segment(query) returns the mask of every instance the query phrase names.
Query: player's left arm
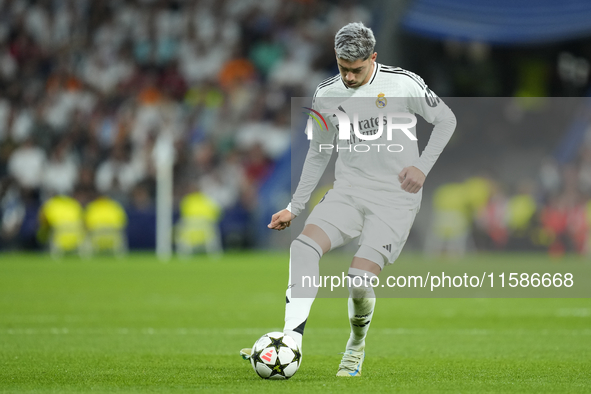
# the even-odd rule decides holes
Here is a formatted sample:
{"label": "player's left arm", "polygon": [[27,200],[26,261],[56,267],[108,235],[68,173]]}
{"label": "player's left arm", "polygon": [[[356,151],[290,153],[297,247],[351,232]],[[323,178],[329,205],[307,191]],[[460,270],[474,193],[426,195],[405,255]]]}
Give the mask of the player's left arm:
{"label": "player's left arm", "polygon": [[398,179],[401,184],[402,189],[410,193],[417,193],[422,187],[426,178],[426,176],[421,170],[414,166],[410,166],[404,168],[398,175]]}
{"label": "player's left arm", "polygon": [[402,189],[410,193],[417,193],[422,187],[427,176],[441,153],[449,141],[455,130],[457,122],[455,116],[449,107],[433,92],[426,85],[420,86],[417,84],[411,93],[412,97],[409,98],[409,105],[410,109],[422,116],[426,121],[434,125],[430,138],[425,148],[418,159],[410,166],[404,168],[399,174],[399,179]]}

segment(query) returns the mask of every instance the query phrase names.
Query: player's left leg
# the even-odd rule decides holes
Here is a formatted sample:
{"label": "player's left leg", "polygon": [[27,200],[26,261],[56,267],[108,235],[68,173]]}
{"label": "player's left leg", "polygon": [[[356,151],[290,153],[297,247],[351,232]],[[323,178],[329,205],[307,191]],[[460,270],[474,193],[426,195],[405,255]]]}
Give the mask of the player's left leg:
{"label": "player's left leg", "polygon": [[364,245],[362,245],[354,257],[348,274],[351,279],[349,290],[350,296],[348,302],[348,307],[351,330],[350,338],[347,344],[347,349],[360,350],[365,347],[365,339],[373,314],[376,302],[376,298],[372,284],[379,274],[384,264],[384,257],[376,251]]}
{"label": "player's left leg", "polygon": [[[374,312],[376,299],[372,285],[372,281],[381,271],[385,265],[392,264],[398,257],[406,241],[418,209],[397,209],[389,207],[381,207],[374,204],[361,202],[364,206],[366,214],[364,224],[359,243],[360,247],[354,258],[348,276],[352,278],[350,290],[349,305],[349,316],[351,328],[351,332],[343,358],[336,376],[360,376],[361,368],[365,355],[365,341]],[[363,280],[353,278],[362,276]]]}
{"label": "player's left leg", "polygon": [[360,376],[362,365],[365,355],[365,340],[373,315],[376,303],[375,295],[372,284],[379,274],[385,262],[385,256],[368,246],[362,245],[353,259],[348,275],[349,287],[348,312],[351,330],[350,336],[338,371],[336,376]]}

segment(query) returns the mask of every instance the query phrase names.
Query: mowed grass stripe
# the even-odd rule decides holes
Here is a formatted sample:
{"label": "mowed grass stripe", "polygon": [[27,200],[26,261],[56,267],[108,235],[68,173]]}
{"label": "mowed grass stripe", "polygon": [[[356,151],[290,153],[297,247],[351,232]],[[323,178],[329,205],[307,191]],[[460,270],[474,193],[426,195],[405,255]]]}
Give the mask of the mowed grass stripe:
{"label": "mowed grass stripe", "polygon": [[[237,328],[223,329],[177,328],[154,328],[150,327],[140,328],[78,328],[56,327],[47,327],[45,328],[6,328],[0,329],[0,335],[140,335],[197,335],[201,336],[216,335],[241,336],[257,334],[261,332],[281,331],[282,327]],[[401,328],[392,329],[384,328],[373,328],[372,333],[376,335],[459,335],[476,336],[507,335],[569,335],[580,336],[591,335],[591,329],[497,329],[493,330],[483,329],[435,329]],[[343,328],[311,328],[305,333],[322,335],[339,334],[350,331]]]}

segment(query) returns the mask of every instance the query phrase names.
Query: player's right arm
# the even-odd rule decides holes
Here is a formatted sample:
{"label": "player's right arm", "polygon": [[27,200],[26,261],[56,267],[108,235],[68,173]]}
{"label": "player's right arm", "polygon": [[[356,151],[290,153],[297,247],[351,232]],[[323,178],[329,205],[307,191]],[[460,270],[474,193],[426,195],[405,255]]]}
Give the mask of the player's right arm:
{"label": "player's right arm", "polygon": [[271,221],[268,225],[268,228],[278,230],[280,231],[290,226],[291,220],[295,218],[295,215],[286,208],[278,212],[273,215]]}
{"label": "player's right arm", "polygon": [[[317,122],[312,122],[312,136],[298,185],[290,203],[287,209],[297,217],[304,209],[326,168],[332,155],[333,149],[326,149],[330,146],[335,144],[335,138],[337,131],[326,112],[324,115],[326,122],[326,127],[322,121],[320,126]],[[316,111],[322,112],[322,109],[332,108],[338,101],[325,96],[330,90],[330,88],[323,88],[321,92],[319,87],[315,94],[312,108]]]}
{"label": "player's right arm", "polygon": [[[270,229],[282,230],[286,228],[291,224],[291,220],[297,216],[304,210],[305,206],[323,174],[332,155],[332,149],[320,149],[321,145],[326,144],[334,144],[334,140],[336,133],[336,129],[332,123],[327,119],[328,130],[325,128],[320,128],[314,121],[313,126],[313,134],[303,167],[301,177],[295,192],[290,203],[287,208],[274,214],[268,226]],[[317,99],[312,107],[318,111]]]}
{"label": "player's right arm", "polygon": [[311,194],[316,187],[330,160],[331,153],[320,152],[312,140],[310,145],[302,171],[301,177],[291,202],[286,209],[281,210],[273,215],[271,221],[268,226],[271,229],[282,230],[290,226],[292,220],[302,212]]}

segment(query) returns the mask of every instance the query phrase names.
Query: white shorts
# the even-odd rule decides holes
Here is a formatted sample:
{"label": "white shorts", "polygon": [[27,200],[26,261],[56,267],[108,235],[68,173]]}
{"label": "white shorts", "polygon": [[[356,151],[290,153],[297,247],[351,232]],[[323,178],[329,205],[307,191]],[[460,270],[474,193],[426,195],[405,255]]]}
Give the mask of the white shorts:
{"label": "white shorts", "polygon": [[[377,251],[385,257],[386,265],[392,264],[400,254],[406,241],[419,208],[396,208],[378,204],[356,197],[351,196],[339,190],[331,189],[313,210],[306,221],[306,225],[311,224],[317,225],[327,233],[331,242],[331,250],[347,243],[352,239],[359,236],[359,245],[366,245]],[[375,196],[379,202],[379,195]],[[335,227],[339,231],[334,231]]]}

